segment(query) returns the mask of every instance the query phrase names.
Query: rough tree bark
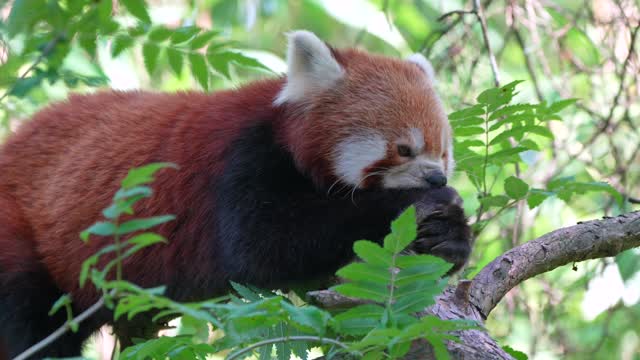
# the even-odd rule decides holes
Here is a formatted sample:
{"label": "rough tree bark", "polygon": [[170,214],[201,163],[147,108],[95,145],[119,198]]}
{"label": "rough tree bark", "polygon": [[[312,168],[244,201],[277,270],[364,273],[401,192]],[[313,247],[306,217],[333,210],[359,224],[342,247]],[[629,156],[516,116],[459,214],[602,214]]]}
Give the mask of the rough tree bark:
{"label": "rough tree bark", "polygon": [[[615,217],[606,217],[601,220],[594,220],[556,230],[508,251],[494,260],[485,267],[471,280],[465,280],[447,288],[436,300],[436,304],[422,312],[418,316],[432,314],[444,319],[463,319],[474,320],[481,324],[506,294],[513,288],[529,278],[554,269],[567,264],[592,259],[614,256],[628,249],[640,246],[640,210]],[[450,342],[446,345],[453,359],[512,359],[487,332],[476,330],[466,330],[456,334],[460,339],[460,343]],[[309,298],[314,304],[327,308],[345,307],[354,306],[356,303],[328,290],[311,292],[307,294]],[[429,344],[423,341],[416,341],[405,359],[434,359]]]}

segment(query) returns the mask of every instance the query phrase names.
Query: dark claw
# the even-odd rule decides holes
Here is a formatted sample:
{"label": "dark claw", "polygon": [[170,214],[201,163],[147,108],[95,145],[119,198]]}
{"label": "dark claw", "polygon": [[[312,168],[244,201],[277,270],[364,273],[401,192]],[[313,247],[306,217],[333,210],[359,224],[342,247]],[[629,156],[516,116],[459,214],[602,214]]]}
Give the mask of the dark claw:
{"label": "dark claw", "polygon": [[428,191],[416,204],[418,228],[418,236],[408,250],[422,254],[430,254],[440,257],[454,265],[449,274],[459,271],[466,263],[470,255],[472,246],[471,231],[462,207],[462,200],[454,189],[449,186]]}

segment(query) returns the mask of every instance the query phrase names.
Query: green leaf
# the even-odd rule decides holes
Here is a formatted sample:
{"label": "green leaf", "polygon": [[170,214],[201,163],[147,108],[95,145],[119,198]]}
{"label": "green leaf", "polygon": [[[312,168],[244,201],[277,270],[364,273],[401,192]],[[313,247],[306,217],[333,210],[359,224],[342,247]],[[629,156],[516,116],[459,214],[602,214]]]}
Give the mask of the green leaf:
{"label": "green leaf", "polygon": [[336,291],[344,295],[368,300],[380,301],[388,296],[388,291],[385,285],[382,285],[374,283],[363,283],[365,282],[357,284],[351,283],[340,284],[333,287],[332,286],[332,290]]}
{"label": "green leaf", "polygon": [[462,147],[466,148],[473,147],[484,147],[485,145],[483,141],[476,139],[469,139],[456,143],[455,146],[458,147]]}
{"label": "green leaf", "polygon": [[160,47],[153,43],[149,42],[144,42],[142,50],[143,58],[145,67],[150,76],[152,75],[156,68],[160,55]]}
{"label": "green leaf", "polygon": [[98,7],[98,14],[99,20],[101,24],[105,24],[111,22],[112,20],[113,3],[112,0],[100,0]]}
{"label": "green leaf", "polygon": [[83,241],[87,242],[91,234],[101,236],[107,236],[115,234],[116,230],[115,224],[108,222],[97,222],[82,232],[80,236]]}
{"label": "green leaf", "polygon": [[509,346],[505,346],[501,348],[516,360],[528,360],[528,356],[524,353],[520,351],[514,349]]}
{"label": "green leaf", "polygon": [[175,29],[170,39],[172,44],[180,44],[186,42],[191,39],[200,32],[200,29],[194,26],[186,26]]}
{"label": "green leaf", "polygon": [[30,33],[33,26],[38,22],[46,18],[48,11],[47,3],[46,0],[15,0],[9,9],[11,10],[7,20],[7,28],[10,38],[21,33]]}
{"label": "green leaf", "polygon": [[146,233],[138,234],[127,241],[128,244],[137,245],[143,247],[150,246],[159,243],[165,243],[167,242],[165,238],[155,233],[148,232]]}
{"label": "green leaf", "polygon": [[406,210],[395,220],[391,223],[391,234],[387,235],[384,240],[384,249],[388,250],[395,254],[399,253],[403,250],[415,239],[417,234],[416,215],[416,211],[413,205]]}
{"label": "green leaf", "polygon": [[616,263],[620,272],[622,279],[625,281],[629,280],[632,277],[640,270],[640,254],[636,253],[634,249],[631,249],[618,254],[615,258]]}
{"label": "green leaf", "polygon": [[508,105],[504,106],[497,110],[492,113],[489,118],[490,121],[506,116],[513,116],[518,113],[522,113],[523,112],[527,114],[533,115],[532,112],[537,106],[530,104],[514,104],[512,105]]}
{"label": "green leaf", "polygon": [[407,286],[406,289],[415,288],[415,291],[411,292],[405,292],[402,297],[398,293],[398,298],[392,305],[392,309],[394,313],[411,313],[421,311],[435,303],[434,297],[441,293],[445,286],[438,287],[436,283],[432,281],[425,283],[428,285],[422,286],[415,285]]}
{"label": "green leaf", "polygon": [[244,66],[269,70],[267,67],[253,58],[248,57],[240,53],[225,50],[220,52],[212,52],[208,51],[207,59],[212,67],[219,73],[230,79],[229,66],[232,63]]}
{"label": "green leaf", "polygon": [[143,166],[131,169],[123,180],[121,184],[123,189],[128,189],[136,186],[150,183],[154,181],[154,176],[156,172],[162,169],[167,168],[172,168],[177,169],[177,165],[170,163],[151,163]]}
{"label": "green leaf", "polygon": [[58,298],[54,304],[52,306],[49,312],[48,313],[49,316],[53,316],[56,313],[62,308],[71,305],[71,296],[68,294],[64,294],[59,298]]}
{"label": "green leaf", "polygon": [[571,27],[564,37],[564,43],[567,49],[585,65],[591,67],[599,65],[600,61],[600,53],[597,46],[592,41],[587,34],[575,27]]}
{"label": "green leaf", "polygon": [[488,158],[489,162],[499,165],[504,165],[505,162],[515,162],[519,161],[519,158],[515,158],[515,155],[528,150],[527,148],[520,146],[515,146],[517,147],[510,148],[503,150],[498,151],[489,155]]}
{"label": "green leaf", "polygon": [[353,248],[357,256],[366,262],[370,264],[376,265],[389,266],[392,264],[392,253],[373,242],[365,240],[355,241]]}
{"label": "green leaf", "polygon": [[116,57],[125,50],[133,45],[134,41],[135,40],[131,37],[127,35],[118,35],[120,36],[116,36],[112,44],[111,49],[111,53],[112,57]]}
{"label": "green leaf", "polygon": [[151,188],[147,186],[132,186],[134,187],[123,188],[118,190],[114,196],[114,200],[118,201],[128,199],[128,198],[141,196],[144,197],[150,197],[153,192]]}
{"label": "green leaf", "polygon": [[170,215],[165,215],[161,216],[157,216],[130,220],[121,224],[118,229],[118,234],[127,234],[135,232],[141,230],[146,230],[158,225],[174,220],[176,216]]}
{"label": "green leaf", "polygon": [[506,130],[496,136],[490,141],[489,145],[493,145],[499,143],[512,137],[518,140],[525,134],[531,133],[543,136],[548,138],[553,139],[553,135],[547,127],[536,125],[528,125],[526,126],[521,126]]}
{"label": "green leaf", "polygon": [[209,43],[213,38],[219,34],[219,31],[206,31],[196,36],[189,44],[189,45],[192,50],[196,50],[201,48],[209,44]]}
{"label": "green leaf", "polygon": [[524,81],[518,80],[510,83],[499,88],[494,88],[483,91],[479,96],[478,94],[477,100],[479,103],[488,105],[489,111],[492,111],[503,105],[508,104],[512,99],[515,94],[514,91],[515,87],[520,83]]}
{"label": "green leaf", "polygon": [[538,206],[546,199],[551,196],[555,196],[555,192],[546,191],[539,189],[531,189],[528,194],[527,201],[529,208],[532,209]]}
{"label": "green leaf", "polygon": [[203,89],[208,90],[208,84],[209,74],[205,59],[203,55],[197,53],[189,54],[189,58],[191,65],[191,70],[194,76],[198,82],[203,88]]}
{"label": "green leaf", "polygon": [[36,75],[18,79],[16,81],[9,94],[13,96],[21,98],[26,96],[31,90],[39,86],[45,78],[44,74],[38,72]]}
{"label": "green leaf", "polygon": [[[275,344],[276,350],[277,360],[290,360],[291,356],[291,350],[290,346],[288,342],[280,342]],[[284,324],[280,323],[276,328],[278,338],[279,337],[285,337],[288,335]]]}
{"label": "green leaf", "polygon": [[529,189],[529,185],[522,180],[514,176],[511,176],[504,180],[504,185],[505,191],[510,198],[515,199],[520,199],[524,198],[527,194]]}
{"label": "green leaf", "polygon": [[97,43],[96,45],[96,35],[94,34],[82,34],[78,36],[78,42],[81,47],[92,57],[96,56]]}
{"label": "green leaf", "polygon": [[182,72],[183,64],[183,53],[173,48],[167,48],[166,52],[168,57],[168,61],[171,68],[174,73],[178,76],[180,76]]}
{"label": "green leaf", "polygon": [[504,195],[496,195],[494,196],[489,196],[483,197],[479,199],[480,203],[486,207],[497,207],[501,208],[507,205],[510,198]]}
{"label": "green leaf", "polygon": [[494,131],[501,127],[508,124],[512,124],[515,126],[522,126],[523,123],[530,122],[534,121],[536,119],[536,115],[531,113],[527,112],[508,116],[500,120],[495,122],[494,124],[489,127],[489,132]]}
{"label": "green leaf", "polygon": [[302,330],[309,331],[321,336],[326,332],[327,325],[331,316],[327,312],[312,306],[297,307],[283,300],[282,305],[283,309],[288,313],[291,321]]}
{"label": "green leaf", "polygon": [[574,104],[579,100],[574,98],[573,98],[571,99],[567,99],[558,101],[551,104],[548,108],[548,112],[551,113],[557,113],[564,109],[565,108]]}
{"label": "green leaf", "polygon": [[259,301],[259,300],[263,299],[259,292],[255,291],[252,289],[248,287],[232,281],[230,281],[230,283],[233,288],[238,294],[238,295],[247,300],[251,302]]}
{"label": "green leaf", "polygon": [[388,267],[359,262],[354,262],[338,270],[335,275],[353,281],[370,281],[382,284],[386,284],[390,277],[390,272]]}
{"label": "green leaf", "polygon": [[526,147],[527,149],[535,151],[540,151],[540,148],[538,144],[534,141],[530,139],[525,139],[520,142],[520,146]]}
{"label": "green leaf", "polygon": [[364,335],[380,324],[384,309],[382,306],[373,304],[368,304],[364,305],[360,305],[334,316],[333,321],[333,326],[338,333],[349,335]]}
{"label": "green leaf", "polygon": [[124,5],[128,11],[130,13],[144,23],[151,24],[151,19],[148,13],[147,9],[146,0],[120,0],[120,3]]}
{"label": "green leaf", "polygon": [[389,347],[389,352],[392,359],[400,358],[406,354],[410,349],[411,345],[411,341],[406,341],[402,342],[393,342],[389,344],[388,349]]}
{"label": "green leaf", "polygon": [[485,133],[485,129],[481,127],[457,127],[459,128],[454,128],[454,135],[458,137],[461,136],[471,136]]}
{"label": "green leaf", "polygon": [[437,281],[450,270],[453,265],[440,258],[431,255],[428,259],[428,263],[413,264],[409,265],[406,261],[401,261],[403,269],[401,269],[397,274],[395,282],[396,286],[402,286],[410,284],[414,282],[431,280],[433,281]]}
{"label": "green leaf", "polygon": [[87,280],[91,269],[92,268],[96,266],[99,259],[99,257],[96,253],[88,258],[82,263],[81,270],[79,278],[79,283],[81,288],[83,287]]}
{"label": "green leaf", "polygon": [[452,113],[448,117],[450,121],[461,120],[470,117],[477,117],[485,114],[485,108],[482,104],[478,104]]}
{"label": "green leaf", "polygon": [[466,117],[466,118],[455,120],[450,121],[451,125],[454,129],[462,127],[476,126],[482,124],[484,124],[485,120],[483,118],[479,117]]}
{"label": "green leaf", "polygon": [[173,31],[163,26],[157,26],[159,27],[154,27],[149,34],[148,37],[151,41],[157,42],[161,42],[168,39],[173,33]]}

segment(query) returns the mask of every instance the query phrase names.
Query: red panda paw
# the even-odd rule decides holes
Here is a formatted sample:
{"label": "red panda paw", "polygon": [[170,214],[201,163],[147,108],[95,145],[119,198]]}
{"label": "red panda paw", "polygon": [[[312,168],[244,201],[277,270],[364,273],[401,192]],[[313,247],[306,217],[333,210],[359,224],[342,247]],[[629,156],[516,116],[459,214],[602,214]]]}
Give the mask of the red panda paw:
{"label": "red panda paw", "polygon": [[411,244],[408,250],[414,253],[435,255],[453,264],[452,268],[448,274],[452,274],[460,270],[466,263],[470,255],[472,247],[471,231],[462,207],[462,201],[454,189],[450,187],[429,191],[422,199],[415,204],[417,209],[418,233],[416,240]]}

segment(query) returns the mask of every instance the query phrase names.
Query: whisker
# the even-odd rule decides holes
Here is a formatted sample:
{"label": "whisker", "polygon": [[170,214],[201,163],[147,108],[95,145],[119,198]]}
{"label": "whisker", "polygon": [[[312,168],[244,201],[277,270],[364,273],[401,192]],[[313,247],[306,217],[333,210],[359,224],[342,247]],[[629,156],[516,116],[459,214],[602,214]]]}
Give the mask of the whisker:
{"label": "whisker", "polygon": [[384,171],[375,171],[377,172],[372,172],[368,174],[359,181],[353,188],[351,192],[351,200],[354,205],[357,206],[357,205],[354,198],[355,192],[359,186],[361,184],[369,177],[377,175],[384,173]]}

